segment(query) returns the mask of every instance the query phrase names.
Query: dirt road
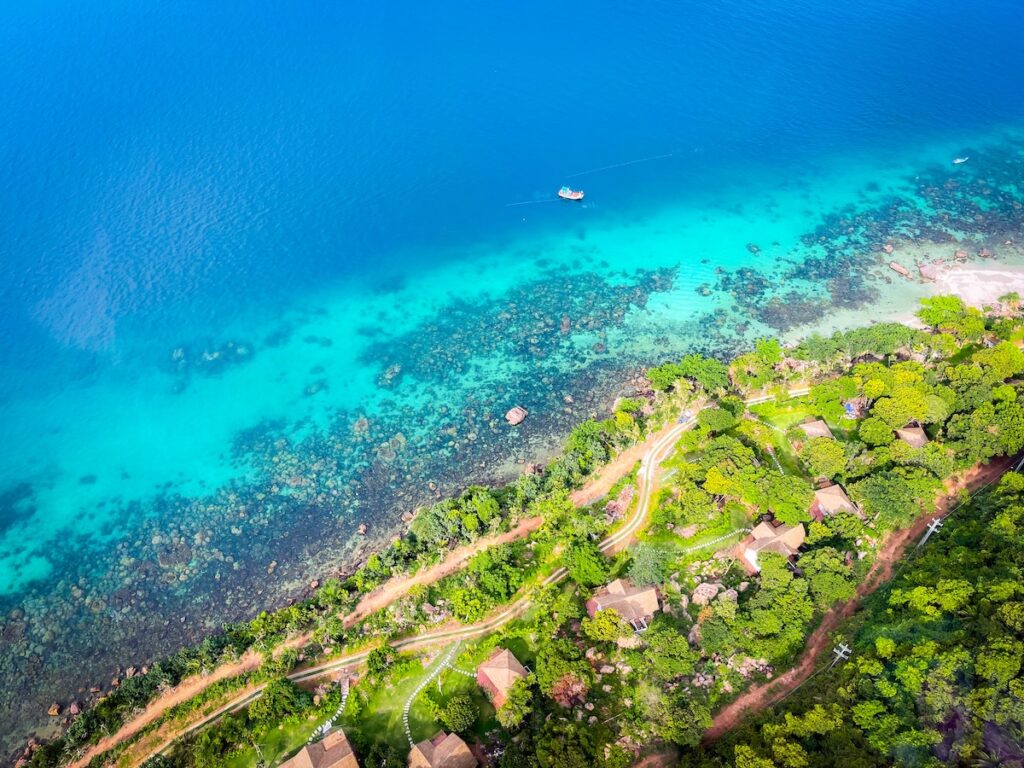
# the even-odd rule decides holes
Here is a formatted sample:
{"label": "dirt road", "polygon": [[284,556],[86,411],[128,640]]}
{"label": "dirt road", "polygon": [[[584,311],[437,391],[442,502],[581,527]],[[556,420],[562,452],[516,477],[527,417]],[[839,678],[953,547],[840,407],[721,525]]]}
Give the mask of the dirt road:
{"label": "dirt road", "polygon": [[[610,552],[624,546],[642,525],[649,510],[655,470],[674,445],[680,434],[693,425],[692,421],[685,424],[673,423],[654,434],[643,443],[628,449],[599,471],[596,476],[571,497],[575,505],[586,505],[603,497],[638,461],[642,462],[640,500],[634,513],[624,525],[601,544],[602,550]],[[443,562],[418,574],[396,577],[362,598],[356,608],[344,619],[347,626],[401,598],[415,585],[432,583],[457,570],[483,548],[511,541],[527,535],[543,523],[543,517],[527,518],[509,532],[486,538],[451,552]],[[144,711],[122,726],[116,733],[101,740],[71,764],[71,768],[83,768],[96,756],[133,737],[176,705],[198,694],[214,682],[254,670],[262,660],[261,655],[250,651],[239,662],[219,668],[209,676],[197,676],[185,679],[177,686],[151,702]],[[164,749],[177,738],[206,726],[228,712],[241,708],[259,696],[262,686],[252,686],[215,711],[179,730],[168,727],[159,729],[130,751],[141,757],[125,759],[127,764],[137,765]],[[394,648],[409,650],[458,638],[470,637],[489,632],[520,614],[530,604],[525,598],[512,604],[495,616],[475,625],[435,632],[394,642]],[[322,676],[362,661],[367,653],[363,652],[344,657],[294,673],[290,678],[300,681]],[[283,647],[300,647],[308,642],[309,635],[305,634],[286,641]],[[567,575],[560,567],[545,582],[554,583]]]}
{"label": "dirt road", "polygon": [[988,465],[973,468],[955,482],[947,483],[943,496],[938,500],[936,513],[919,516],[911,526],[896,532],[888,537],[864,580],[859,584],[855,598],[836,606],[826,613],[821,623],[808,638],[804,652],[798,664],[769,682],[750,688],[714,716],[712,726],[705,732],[704,743],[713,741],[729,731],[746,718],[767,708],[808,679],[814,672],[821,655],[831,647],[831,634],[858,609],[862,600],[891,579],[895,568],[908,550],[919,541],[933,518],[946,516],[959,502],[959,492],[964,489],[974,493],[995,481],[1012,466],[1016,459],[1007,458],[994,461]]}

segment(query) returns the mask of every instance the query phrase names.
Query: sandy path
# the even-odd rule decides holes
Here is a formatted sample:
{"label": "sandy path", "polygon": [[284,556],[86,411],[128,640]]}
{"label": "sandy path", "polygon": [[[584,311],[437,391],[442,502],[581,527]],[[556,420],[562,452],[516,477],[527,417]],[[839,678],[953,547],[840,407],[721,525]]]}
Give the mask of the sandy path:
{"label": "sandy path", "polygon": [[623,451],[614,458],[592,480],[569,496],[574,506],[581,507],[591,504],[607,495],[613,486],[653,449],[653,447],[676,427],[676,423],[671,423],[652,434],[642,443],[637,444]]}
{"label": "sandy path", "polygon": [[522,520],[516,527],[504,533],[482,538],[471,544],[460,547],[450,552],[442,562],[409,576],[393,577],[361,599],[354,610],[344,618],[344,627],[349,628],[370,614],[388,606],[405,595],[415,586],[432,584],[459,570],[476,554],[485,549],[511,542],[526,536],[540,527],[544,521],[543,517],[538,516]]}
{"label": "sandy path", "polygon": [[997,479],[1013,465],[1014,459],[1003,458],[986,465],[973,468],[957,481],[947,483],[945,493],[939,501],[936,513],[919,516],[912,525],[889,536],[868,573],[859,586],[854,598],[831,609],[808,638],[804,653],[797,665],[773,680],[750,688],[714,716],[712,725],[704,734],[705,743],[713,741],[732,729],[746,718],[767,708],[808,679],[814,673],[820,655],[831,648],[831,634],[857,610],[863,598],[871,594],[892,577],[894,569],[908,549],[922,537],[930,521],[935,517],[945,516],[958,502],[958,492],[965,488],[972,493]]}
{"label": "sandy path", "polygon": [[[619,529],[601,542],[600,549],[609,554],[634,536],[645,520],[655,488],[658,465],[672,450],[678,437],[695,423],[691,420],[684,424],[673,424],[652,436],[648,450],[640,456],[641,470],[638,479],[640,487],[640,502],[632,517]],[[217,709],[179,729],[164,727],[131,748],[126,754],[127,765],[137,765],[168,747],[179,738],[207,726],[227,713],[235,711],[249,704],[261,694],[262,685],[250,687]],[[390,645],[399,650],[413,650],[453,640],[474,637],[489,633],[520,615],[532,604],[528,597],[522,597],[492,616],[474,625],[462,626],[456,624],[425,634],[393,641]],[[297,682],[314,680],[362,662],[369,651],[365,650],[294,672],[287,677]],[[600,488],[611,487],[635,462],[617,464],[613,462],[600,471],[588,487]],[[543,581],[544,586],[560,582],[567,574],[565,567],[559,567]],[[599,498],[604,494],[592,489],[581,498]],[[466,549],[479,549],[482,541]],[[531,517],[525,523],[540,519]]]}
{"label": "sandy path", "polygon": [[187,677],[175,687],[153,700],[144,710],[122,726],[117,732],[102,739],[90,747],[76,760],[70,764],[71,768],[83,768],[96,756],[113,748],[122,741],[130,738],[151,724],[170,709],[194,697],[211,685],[221,680],[237,676],[258,667],[262,660],[261,654],[249,650],[238,662],[220,666],[209,675]]}

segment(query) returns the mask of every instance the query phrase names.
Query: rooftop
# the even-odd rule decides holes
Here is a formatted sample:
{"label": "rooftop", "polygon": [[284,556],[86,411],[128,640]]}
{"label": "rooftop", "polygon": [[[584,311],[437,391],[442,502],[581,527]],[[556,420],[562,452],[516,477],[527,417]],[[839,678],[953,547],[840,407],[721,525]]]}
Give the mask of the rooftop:
{"label": "rooftop", "polygon": [[858,512],[858,506],[850,499],[841,486],[834,484],[815,491],[812,506],[812,514],[819,520],[826,516],[830,516],[843,511]]}
{"label": "rooftop", "polygon": [[587,611],[592,616],[599,610],[613,609],[626,621],[634,624],[634,628],[640,628],[633,622],[641,622],[661,609],[657,591],[654,586],[640,587],[625,579],[617,579],[604,587],[599,589],[587,603]]}
{"label": "rooftop", "polygon": [[914,448],[920,448],[926,445],[929,441],[924,429],[918,425],[909,425],[895,431],[899,439]]}
{"label": "rooftop", "polygon": [[409,753],[408,760],[408,768],[475,768],[478,764],[465,742],[457,734],[450,734],[440,731],[433,739],[425,740],[416,744]]}
{"label": "rooftop", "polygon": [[496,707],[500,708],[506,700],[508,691],[517,680],[525,678],[529,673],[510,650],[499,648],[477,668],[477,681],[479,685],[489,692]]}
{"label": "rooftop", "polygon": [[322,740],[305,746],[293,757],[281,764],[281,768],[358,768],[358,764],[350,744],[343,730],[337,729],[331,732]]}
{"label": "rooftop", "polygon": [[808,438],[816,438],[821,437],[831,439],[835,439],[833,434],[825,421],[820,419],[803,423],[798,425]]}
{"label": "rooftop", "polygon": [[780,523],[776,524],[763,521],[754,528],[749,536],[737,545],[737,552],[745,568],[752,574],[760,571],[758,560],[759,554],[763,552],[774,552],[782,555],[787,558],[793,557],[803,543],[805,536],[805,531],[802,524],[792,526]]}

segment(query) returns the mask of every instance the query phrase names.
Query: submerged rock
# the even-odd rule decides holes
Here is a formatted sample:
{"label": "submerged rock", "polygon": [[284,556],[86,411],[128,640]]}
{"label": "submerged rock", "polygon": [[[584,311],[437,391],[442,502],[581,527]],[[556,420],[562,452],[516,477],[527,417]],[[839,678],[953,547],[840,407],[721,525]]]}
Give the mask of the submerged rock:
{"label": "submerged rock", "polygon": [[902,276],[909,279],[911,275],[910,271],[905,267],[897,262],[893,261],[889,263],[889,268],[896,272]]}
{"label": "submerged rock", "polygon": [[508,411],[505,415],[505,418],[508,424],[512,426],[516,426],[523,422],[528,415],[528,411],[524,408],[520,406],[515,406]]}

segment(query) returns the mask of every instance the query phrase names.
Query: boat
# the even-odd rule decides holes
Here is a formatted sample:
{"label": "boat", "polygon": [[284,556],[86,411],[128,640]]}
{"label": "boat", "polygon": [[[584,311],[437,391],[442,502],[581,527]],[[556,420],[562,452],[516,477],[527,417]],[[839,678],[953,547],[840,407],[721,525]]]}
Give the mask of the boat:
{"label": "boat", "polygon": [[968,155],[964,157],[957,157],[953,160],[953,164],[957,164],[957,165],[965,163],[970,159]]}
{"label": "boat", "polygon": [[562,186],[558,191],[558,196],[563,199],[577,201],[584,199],[584,192],[581,190],[574,190],[567,186]]}

